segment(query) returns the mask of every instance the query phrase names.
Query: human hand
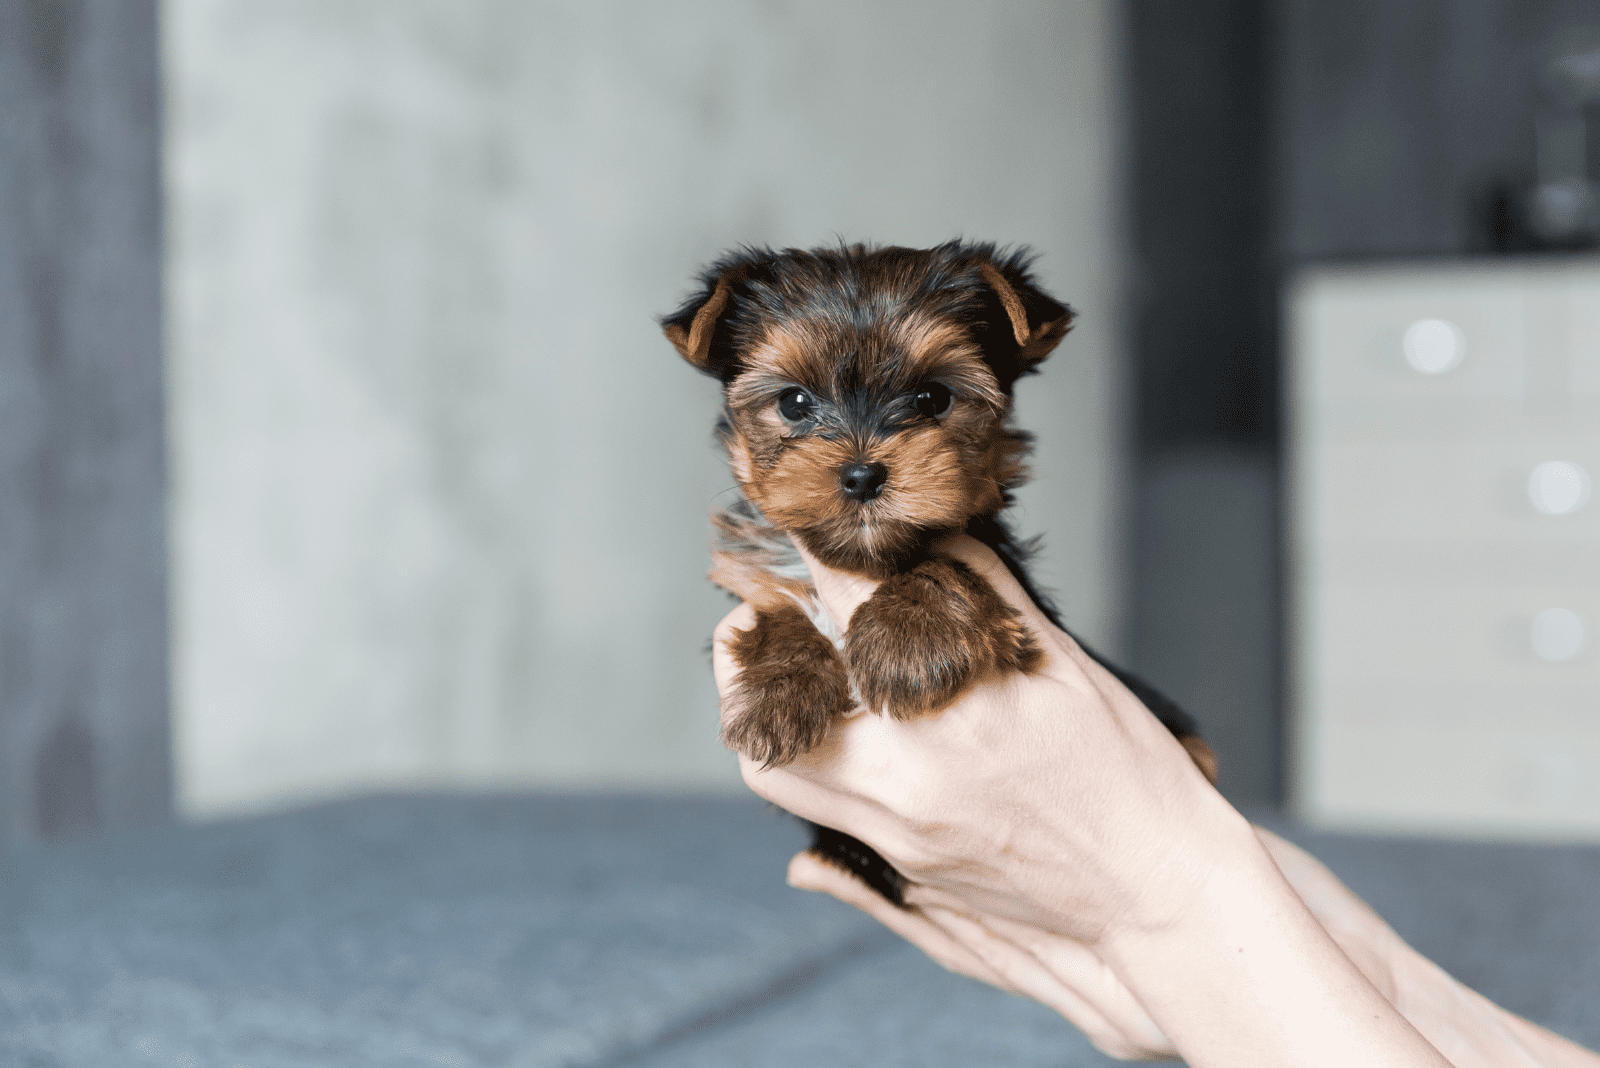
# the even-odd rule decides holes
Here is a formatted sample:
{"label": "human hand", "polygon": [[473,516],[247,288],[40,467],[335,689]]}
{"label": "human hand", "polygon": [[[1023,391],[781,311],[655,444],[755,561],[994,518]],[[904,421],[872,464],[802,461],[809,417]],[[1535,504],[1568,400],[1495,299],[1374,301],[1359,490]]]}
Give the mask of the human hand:
{"label": "human hand", "polygon": [[[835,725],[823,744],[782,769],[741,761],[745,780],[759,795],[813,822],[845,830],[872,845],[913,883],[906,896],[913,905],[943,894],[941,902],[993,918],[1017,920],[1091,946],[1113,931],[1159,929],[1180,915],[1228,842],[1249,836],[1248,825],[1217,795],[1170,733],[1120,683],[1042,616],[991,551],[967,536],[940,546],[984,577],[1022,616],[1044,653],[1037,672],[983,677],[953,704],[934,714],[903,721],[859,713]],[[876,584],[828,570],[806,556],[822,604],[841,632]],[[753,612],[741,605],[717,627],[713,659],[725,711],[736,706],[738,669],[728,649],[734,633],[753,625]]]}
{"label": "human hand", "polygon": [[[740,761],[745,780],[758,794],[796,814],[867,842],[911,881],[904,899],[934,926],[913,928],[946,955],[952,965],[1017,989],[1032,983],[1090,1024],[1110,1049],[1143,1056],[1177,1050],[1197,1068],[1302,1065],[1443,1066],[1445,1062],[1343,954],[1297,896],[1247,822],[1217,794],[1170,733],[1139,701],[1036,609],[994,554],[969,537],[957,537],[939,547],[977,572],[1016,609],[1042,649],[1038,670],[977,678],[949,707],[904,721],[859,711],[833,726],[823,743],[781,769]],[[828,570],[806,555],[822,607],[840,633],[876,584]],[[733,636],[754,623],[754,612],[741,605],[718,626],[712,654],[725,717],[738,706],[738,668],[729,650]],[[1043,965],[1056,958],[1076,960],[1079,976],[1067,982]],[[1122,987],[1094,978],[1096,960],[1105,962]],[[1023,980],[1027,962],[1022,949],[1050,976]],[[984,938],[947,914],[979,922]],[[1165,1044],[1145,1027],[1150,1020],[1173,1041]],[[1148,1009],[1146,1020],[1129,1011],[1129,1001]]]}
{"label": "human hand", "polygon": [[[1106,1055],[1125,1060],[1176,1060],[1180,1052],[1116,972],[1094,950],[1071,939],[1009,920],[968,914],[930,904],[898,909],[846,872],[805,851],[791,861],[788,881],[798,888],[827,893],[873,916],[947,969],[1034,1000],[1061,1014]],[[1385,999],[1458,1068],[1598,1068],[1600,1061],[1593,1053],[1504,1010],[1452,978],[1409,946],[1361,899],[1310,853],[1258,826],[1255,833],[1292,888],[1346,956]]]}
{"label": "human hand", "polygon": [[[949,970],[1039,1002],[1074,1024],[1101,1052],[1121,1060],[1176,1060],[1179,1052],[1118,975],[1092,948],[1067,937],[1011,920],[968,913],[929,903],[902,909],[892,905],[848,873],[809,852],[799,853],[789,865],[789,883],[799,888],[826,893],[869,914]],[[1401,981],[1417,971],[1416,955],[1375,912],[1316,858],[1259,826],[1255,832],[1295,891],[1364,976],[1430,1037],[1438,1036],[1439,994],[1454,994],[1453,984],[1425,986]]]}
{"label": "human hand", "polygon": [[[1074,1025],[1103,1053],[1121,1060],[1176,1060],[1179,1052],[1114,970],[1091,948],[1067,937],[1007,919],[978,915],[930,903],[898,909],[844,870],[807,851],[794,856],[787,875],[791,886],[827,894],[868,914],[949,970],[1044,1004]],[[1454,995],[1453,985],[1402,983],[1419,969],[1415,954],[1376,913],[1317,859],[1281,837],[1258,827],[1254,831],[1295,891],[1354,964],[1378,990],[1438,1043],[1439,994]]]}
{"label": "human hand", "polygon": [[980,917],[931,904],[898,908],[852,875],[808,851],[795,855],[788,870],[789,883],[798,888],[826,893],[868,914],[921,950],[946,969],[1043,1004],[1073,1024],[1104,1054],[1122,1060],[1165,1060],[1178,1058],[1177,1049],[1114,971],[1089,948],[1069,938],[1020,923],[993,917]]}

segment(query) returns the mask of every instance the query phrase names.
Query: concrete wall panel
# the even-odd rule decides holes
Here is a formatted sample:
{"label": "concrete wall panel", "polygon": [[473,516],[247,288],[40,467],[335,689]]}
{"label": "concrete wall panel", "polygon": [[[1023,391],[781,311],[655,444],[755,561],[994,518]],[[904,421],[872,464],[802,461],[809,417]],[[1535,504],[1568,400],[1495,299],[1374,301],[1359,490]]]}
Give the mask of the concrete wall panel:
{"label": "concrete wall panel", "polygon": [[0,4],[0,846],[158,820],[170,814],[161,315],[160,87],[155,4],[133,0],[37,0]]}
{"label": "concrete wall panel", "polygon": [[1022,387],[1023,419],[1042,439],[1023,524],[1050,537],[1042,573],[1088,638],[1115,633],[1119,274],[1112,4],[499,2],[495,0],[169,1],[164,6],[168,71],[177,700],[181,805],[199,815],[379,786],[514,784],[737,788],[736,766],[715,740],[715,699],[704,646],[727,601],[704,581],[707,508],[731,482],[709,441],[717,389],[681,363],[652,320],[677,304],[697,266],[735,242],[812,245],[843,237],[925,245],[956,235],[1034,244],[1045,282],[1083,315],[1044,377]]}

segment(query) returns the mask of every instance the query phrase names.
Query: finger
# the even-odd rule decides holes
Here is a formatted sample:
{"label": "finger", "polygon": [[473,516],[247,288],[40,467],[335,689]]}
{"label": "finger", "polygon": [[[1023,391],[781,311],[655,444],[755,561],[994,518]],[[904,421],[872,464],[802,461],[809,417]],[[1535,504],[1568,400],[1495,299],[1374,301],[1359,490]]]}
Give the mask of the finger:
{"label": "finger", "polygon": [[1024,615],[1037,632],[1062,633],[1050,623],[995,551],[970,535],[962,534],[941,541],[936,547],[938,551],[963,563],[987,581],[1005,601]]}
{"label": "finger", "polygon": [[754,626],[756,619],[755,611],[746,603],[741,603],[718,624],[713,633],[712,650],[713,673],[719,694],[722,720],[725,724],[733,709],[739,671],[739,667],[731,651],[731,644],[739,633]]}
{"label": "finger", "polygon": [[837,721],[821,743],[781,767],[768,767],[741,755],[740,766],[744,782],[760,796],[799,817],[829,827],[849,827],[855,835],[876,843],[892,843],[904,838],[894,811],[875,795],[874,785],[885,781],[902,750],[894,737],[902,725],[886,717],[859,715]]}
{"label": "finger", "polygon": [[981,923],[998,937],[1014,942],[1027,952],[1063,986],[1093,1004],[1115,1033],[1121,1036],[1123,1052],[1116,1053],[1097,1042],[1102,1050],[1125,1059],[1158,1059],[1175,1055],[1173,1044],[1126,985],[1100,957],[1080,942],[1001,917],[985,915]]}
{"label": "finger", "polygon": [[[1086,947],[1069,938],[1044,933],[1028,925],[985,914],[979,919],[937,908],[927,910],[930,916],[967,945],[990,947],[979,954],[1009,982],[1074,1023],[1101,1051],[1121,1060],[1163,1059],[1175,1055],[1174,1045],[1110,968]],[[993,952],[1004,952],[1004,963],[992,956]],[[987,940],[980,943],[979,931]]]}
{"label": "finger", "polygon": [[1016,992],[975,954],[952,938],[918,911],[902,909],[891,904],[860,880],[807,851],[796,855],[791,862],[788,875],[790,885],[802,889],[826,893],[864,912],[919,949],[947,970],[956,972],[1011,992]]}
{"label": "finger", "polygon": [[922,910],[927,919],[949,937],[967,948],[1014,989],[1057,1010],[1085,1030],[1091,1027],[1106,1028],[1106,1021],[1093,1006],[1057,980],[1026,950],[995,935],[983,925],[955,911],[935,906]]}
{"label": "finger", "polygon": [[823,607],[841,633],[847,630],[850,618],[857,607],[871,596],[880,583],[869,578],[835,570],[821,563],[796,539],[792,540],[809,570]]}
{"label": "finger", "polygon": [[1080,1030],[1099,1050],[1114,1058],[1125,1060],[1149,1060],[1169,1055],[1170,1042],[1154,1049],[1139,1040],[1139,1035],[1129,1033],[1094,1000],[1056,978],[1031,952],[988,930],[986,917],[982,923],[959,913],[940,908],[929,908],[927,916],[961,944],[967,946],[1018,992],[1037,1001],[1061,1015]]}

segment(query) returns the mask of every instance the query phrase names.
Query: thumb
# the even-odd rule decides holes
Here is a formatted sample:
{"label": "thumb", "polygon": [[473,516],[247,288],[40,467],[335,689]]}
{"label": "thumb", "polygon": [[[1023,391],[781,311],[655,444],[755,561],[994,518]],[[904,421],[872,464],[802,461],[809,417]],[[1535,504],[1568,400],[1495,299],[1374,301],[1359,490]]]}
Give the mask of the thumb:
{"label": "thumb", "polygon": [[[1036,630],[1045,633],[1055,630],[992,549],[966,534],[947,537],[934,546],[937,551],[955,558],[986,579],[1003,598],[1032,622]],[[821,604],[841,633],[847,631],[852,614],[880,585],[879,580],[835,570],[822,563],[796,538],[791,538],[799,554],[809,570]]]}
{"label": "thumb", "polygon": [[878,581],[858,575],[837,571],[820,562],[797,538],[791,538],[809,571],[823,609],[828,613],[840,633],[845,632],[855,609],[868,599],[879,585]]}

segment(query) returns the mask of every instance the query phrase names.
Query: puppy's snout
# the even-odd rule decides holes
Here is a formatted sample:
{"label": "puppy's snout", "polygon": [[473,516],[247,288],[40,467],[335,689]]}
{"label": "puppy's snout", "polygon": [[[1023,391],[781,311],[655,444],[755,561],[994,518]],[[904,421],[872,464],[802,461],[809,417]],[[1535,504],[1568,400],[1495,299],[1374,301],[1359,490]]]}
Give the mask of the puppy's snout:
{"label": "puppy's snout", "polygon": [[845,495],[856,501],[864,502],[872,500],[880,494],[888,476],[888,469],[885,465],[877,463],[865,464],[857,463],[844,466],[840,471],[840,484]]}

